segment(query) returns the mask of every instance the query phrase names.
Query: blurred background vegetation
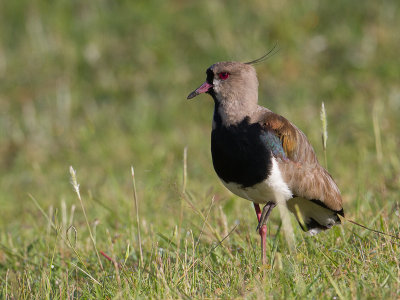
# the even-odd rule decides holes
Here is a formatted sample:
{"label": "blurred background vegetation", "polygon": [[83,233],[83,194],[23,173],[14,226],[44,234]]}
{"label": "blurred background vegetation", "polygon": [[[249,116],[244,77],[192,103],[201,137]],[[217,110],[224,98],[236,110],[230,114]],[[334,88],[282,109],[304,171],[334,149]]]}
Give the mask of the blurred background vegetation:
{"label": "blurred background vegetation", "polygon": [[[355,219],[370,218],[383,207],[390,211],[397,204],[400,187],[399,124],[400,108],[400,17],[398,1],[213,1],[156,1],[133,1],[20,0],[0,1],[0,240],[11,238],[21,247],[30,243],[38,232],[42,216],[27,194],[32,194],[46,211],[59,208],[63,202],[69,207],[78,202],[70,184],[69,166],[76,168],[90,222],[98,220],[100,233],[108,228],[114,234],[131,223],[132,182],[129,166],[134,165],[142,220],[157,232],[170,232],[177,223],[181,202],[183,148],[188,145],[188,179],[187,190],[199,210],[207,209],[213,195],[228,218],[229,225],[237,219],[245,230],[254,231],[256,223],[250,203],[236,198],[222,187],[213,171],[210,153],[210,135],[213,104],[210,97],[202,96],[188,102],[185,96],[204,81],[206,68],[215,62],[225,60],[247,61],[259,57],[277,43],[280,51],[266,62],[256,66],[260,83],[260,104],[288,118],[307,134],[323,163],[319,114],[321,102],[325,101],[328,117],[328,166],[342,191],[347,215]],[[185,203],[183,228],[193,227],[198,215]],[[211,220],[220,214],[216,208],[211,211]],[[84,224],[80,211],[76,217],[78,224]],[[0,263],[6,264],[5,255],[0,255]]]}

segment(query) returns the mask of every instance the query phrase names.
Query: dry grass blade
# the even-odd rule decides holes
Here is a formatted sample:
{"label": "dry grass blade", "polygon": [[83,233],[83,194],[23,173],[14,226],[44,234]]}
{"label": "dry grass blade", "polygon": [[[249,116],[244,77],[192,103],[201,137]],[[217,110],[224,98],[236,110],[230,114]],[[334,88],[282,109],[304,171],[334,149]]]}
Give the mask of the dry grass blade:
{"label": "dry grass blade", "polygon": [[137,236],[139,245],[140,257],[140,261],[142,267],[143,265],[143,255],[141,238],[140,231],[139,209],[136,186],[135,175],[133,166],[131,166],[131,170],[133,187],[133,192],[135,207],[136,214],[137,228]]}
{"label": "dry grass blade", "polygon": [[100,267],[103,271],[103,266],[97,249],[95,240],[93,236],[92,232],[86,213],[83,203],[80,193],[79,189],[79,185],[77,181],[76,172],[73,168],[74,167],[70,166],[71,182],[78,197],[84,216],[87,226],[90,236],[94,249],[95,250]]}
{"label": "dry grass blade", "polygon": [[327,270],[325,266],[323,266],[323,270],[328,279],[334,288],[337,294],[340,299],[345,299],[345,298],[341,292],[339,287],[336,282],[332,277],[328,270]]}
{"label": "dry grass blade", "polygon": [[185,194],[186,190],[187,180],[187,145],[184,149],[183,160],[183,179],[182,190],[182,194]]}
{"label": "dry grass blade", "polygon": [[322,123],[322,141],[324,156],[325,163],[325,167],[328,171],[327,156],[327,141],[328,137],[327,124],[327,119],[325,107],[324,102],[322,102],[320,116]]}
{"label": "dry grass blade", "polygon": [[377,235],[382,235],[390,237],[395,239],[400,240],[400,237],[398,236],[387,233],[373,229],[359,223],[341,216],[340,217],[340,218],[345,220],[355,225],[365,229],[372,232],[379,234]]}
{"label": "dry grass blade", "polygon": [[[75,244],[76,242],[77,232],[75,227],[71,225],[66,231],[66,235],[60,235],[61,239],[72,249],[78,259],[85,269],[87,271],[84,271],[80,268],[77,269],[81,270],[85,274],[95,281],[96,283],[100,283],[91,275],[90,275],[87,267],[84,261],[81,256],[76,249],[72,244],[70,240],[69,241],[68,233],[70,229],[73,229],[75,233]],[[52,228],[56,231],[59,231],[54,223],[44,211],[35,198],[30,194],[28,194],[28,195],[34,203],[35,205],[46,219],[49,223]]]}
{"label": "dry grass blade", "polygon": [[[209,252],[203,257],[205,258],[207,257],[218,247],[234,232],[238,225],[235,225],[229,233],[213,247],[209,250]],[[182,276],[178,279],[176,284],[175,285],[176,287],[179,283],[187,274],[197,263],[201,261],[200,259],[197,259],[192,262],[192,263]]]}
{"label": "dry grass blade", "polygon": [[195,245],[194,250],[195,251],[196,251],[205,228],[205,226],[207,222],[209,216],[213,205],[214,203],[215,196],[213,196],[211,200],[211,202],[208,210],[206,216],[205,221],[204,219],[203,224],[198,238]]}
{"label": "dry grass blade", "polygon": [[87,272],[74,263],[72,261],[71,264],[72,265],[86,275],[94,282],[99,285],[100,285],[102,284],[98,281],[92,276]]}
{"label": "dry grass blade", "polygon": [[379,102],[375,102],[373,106],[372,117],[374,133],[377,161],[382,164],[383,154],[382,156],[383,149],[382,151],[381,131],[379,121],[379,117],[380,107],[378,103]]}
{"label": "dry grass blade", "polygon": [[180,210],[179,219],[178,234],[177,239],[178,237],[178,247],[180,242],[179,235],[179,233],[182,225],[183,217],[184,202],[185,198],[187,181],[187,145],[184,149],[183,154],[183,174],[182,185],[182,189],[180,197]]}

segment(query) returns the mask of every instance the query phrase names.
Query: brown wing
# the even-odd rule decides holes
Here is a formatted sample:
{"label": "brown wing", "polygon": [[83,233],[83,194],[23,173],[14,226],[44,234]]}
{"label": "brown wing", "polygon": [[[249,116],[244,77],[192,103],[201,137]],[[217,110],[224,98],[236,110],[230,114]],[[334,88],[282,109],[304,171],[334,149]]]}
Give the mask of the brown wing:
{"label": "brown wing", "polygon": [[264,113],[260,122],[266,130],[272,130],[279,138],[285,153],[288,159],[277,158],[279,166],[285,181],[288,185],[294,195],[310,200],[318,200],[331,209],[337,211],[342,210],[342,201],[339,189],[330,174],[322,167],[319,164],[313,148],[303,132],[285,118],[269,111]]}
{"label": "brown wing", "polygon": [[318,164],[311,165],[309,164],[300,164],[290,161],[278,160],[279,167],[286,182],[294,195],[303,198],[310,200],[319,200],[330,209],[338,212],[342,210],[342,200],[339,189],[330,174],[322,167]]}
{"label": "brown wing", "polygon": [[286,119],[279,115],[269,111],[269,112],[263,114],[263,118],[260,122],[266,130],[272,130],[279,138],[287,158],[295,162],[302,163],[306,163],[313,164],[318,163],[315,153],[311,145],[305,135],[294,125]]}

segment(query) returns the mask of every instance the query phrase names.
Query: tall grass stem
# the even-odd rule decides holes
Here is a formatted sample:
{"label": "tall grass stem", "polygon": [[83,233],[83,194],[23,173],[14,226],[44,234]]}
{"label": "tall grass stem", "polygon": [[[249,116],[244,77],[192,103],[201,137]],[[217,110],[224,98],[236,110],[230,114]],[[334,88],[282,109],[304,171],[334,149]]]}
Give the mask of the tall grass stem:
{"label": "tall grass stem", "polygon": [[140,230],[139,210],[138,200],[136,186],[135,175],[133,166],[131,166],[131,170],[133,187],[133,192],[135,207],[136,214],[137,228],[137,236],[139,245],[140,257],[140,261],[142,267],[143,265],[143,255],[141,239]]}
{"label": "tall grass stem", "polygon": [[328,137],[327,124],[327,119],[325,107],[324,102],[322,102],[320,116],[320,118],[322,122],[322,143],[324,155],[325,165],[325,167],[328,171],[327,154],[327,141]]}
{"label": "tall grass stem", "polygon": [[183,170],[182,189],[180,199],[180,206],[179,223],[177,235],[177,239],[178,247],[179,249],[180,243],[180,230],[182,225],[183,217],[184,200],[186,191],[187,179],[187,146],[185,146],[183,153]]}
{"label": "tall grass stem", "polygon": [[95,250],[100,267],[103,271],[103,267],[96,244],[87,216],[83,203],[82,199],[80,194],[79,185],[77,181],[76,172],[73,168],[74,167],[70,166],[71,182],[78,197],[84,216],[88,229],[93,246]]}
{"label": "tall grass stem", "polygon": [[382,163],[382,159],[383,157],[382,153],[382,149],[381,132],[379,122],[379,111],[378,102],[375,102],[373,106],[372,114],[373,126],[374,131],[375,143],[377,159],[378,163]]}

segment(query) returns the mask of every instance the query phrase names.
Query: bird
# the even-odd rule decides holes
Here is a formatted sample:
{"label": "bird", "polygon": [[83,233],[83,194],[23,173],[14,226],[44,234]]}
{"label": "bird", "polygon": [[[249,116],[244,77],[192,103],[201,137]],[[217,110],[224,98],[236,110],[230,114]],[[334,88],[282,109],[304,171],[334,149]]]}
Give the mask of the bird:
{"label": "bird", "polygon": [[[258,89],[259,83],[254,65],[266,59],[267,54],[258,59],[245,63],[233,61],[218,62],[210,66],[206,71],[206,79],[204,83],[188,95],[186,99],[191,99],[203,93],[209,94],[214,101],[214,111],[212,120],[211,143],[212,162],[215,171],[224,186],[235,195],[253,202],[258,222],[257,230],[261,238],[261,251],[262,263],[266,265],[266,224],[269,216],[279,199],[284,199],[288,210],[293,213],[303,231],[313,235],[342,223],[339,216],[344,216],[341,194],[339,188],[330,174],[319,163],[314,150],[305,134],[287,119],[258,104]],[[259,205],[264,205],[262,211]]]}

